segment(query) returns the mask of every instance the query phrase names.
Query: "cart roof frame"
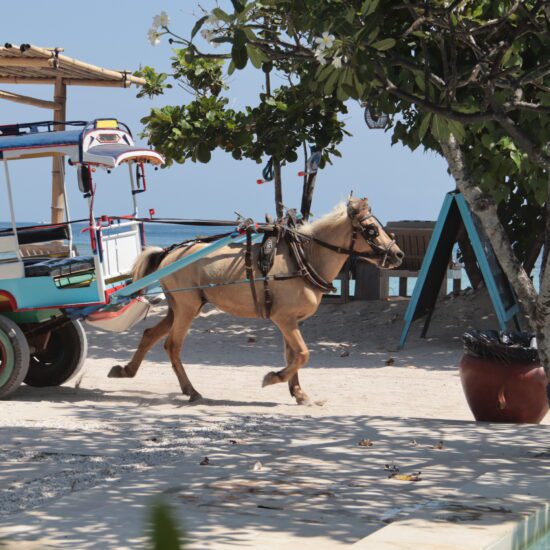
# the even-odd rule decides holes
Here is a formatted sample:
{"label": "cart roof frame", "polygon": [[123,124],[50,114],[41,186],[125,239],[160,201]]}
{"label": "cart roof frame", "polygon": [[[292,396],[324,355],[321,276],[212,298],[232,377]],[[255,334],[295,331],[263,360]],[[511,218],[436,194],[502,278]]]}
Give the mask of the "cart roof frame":
{"label": "cart roof frame", "polygon": [[[144,162],[156,165],[164,165],[164,157],[155,151],[135,145],[131,132],[127,126],[112,119],[97,119],[91,122],[77,121],[67,122],[47,121],[4,126],[0,126],[0,160],[12,160],[67,155],[71,164],[90,164],[108,169],[114,168],[125,162]],[[66,130],[52,130],[61,124]]]}

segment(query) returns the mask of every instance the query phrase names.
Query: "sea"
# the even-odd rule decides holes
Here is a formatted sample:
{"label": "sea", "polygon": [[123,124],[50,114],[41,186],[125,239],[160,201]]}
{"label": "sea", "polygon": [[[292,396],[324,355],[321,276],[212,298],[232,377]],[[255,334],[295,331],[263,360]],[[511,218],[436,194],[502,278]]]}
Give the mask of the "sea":
{"label": "sea", "polygon": [[[146,228],[146,235],[147,245],[163,247],[194,238],[226,233],[232,229],[225,226],[187,226],[160,224],[148,224]],[[88,224],[76,222],[73,226],[73,240],[79,255],[91,255],[91,250],[89,234],[86,230]],[[395,277],[390,277],[389,284],[389,296],[397,296],[399,292],[399,280]],[[464,290],[472,285],[464,269],[461,270],[461,286]],[[540,258],[532,273],[535,286],[538,290],[540,267]],[[408,278],[407,293],[411,296],[417,278]],[[40,225],[35,222],[19,222],[18,227]],[[450,272],[447,284],[448,293],[452,291],[453,283]],[[6,222],[0,222],[0,230],[9,228],[10,224]],[[350,294],[354,295],[355,282],[350,280]],[[336,294],[340,293],[340,282],[335,280],[334,285],[337,290]]]}

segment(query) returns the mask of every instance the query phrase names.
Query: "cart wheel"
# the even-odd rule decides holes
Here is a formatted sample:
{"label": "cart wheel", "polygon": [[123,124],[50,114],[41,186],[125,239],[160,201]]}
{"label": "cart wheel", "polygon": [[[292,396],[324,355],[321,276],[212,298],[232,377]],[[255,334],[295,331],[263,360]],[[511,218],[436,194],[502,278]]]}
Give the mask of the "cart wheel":
{"label": "cart wheel", "polygon": [[0,398],[5,398],[13,392],[21,385],[27,374],[29,366],[29,359],[30,355],[28,343],[25,336],[19,326],[7,317],[0,315]]}
{"label": "cart wheel", "polygon": [[82,367],[85,361],[87,353],[87,339],[84,329],[79,321],[71,321],[66,324],[52,331],[45,349],[39,352],[31,353],[28,372],[24,380],[26,384],[35,387],[58,386],[70,380]]}

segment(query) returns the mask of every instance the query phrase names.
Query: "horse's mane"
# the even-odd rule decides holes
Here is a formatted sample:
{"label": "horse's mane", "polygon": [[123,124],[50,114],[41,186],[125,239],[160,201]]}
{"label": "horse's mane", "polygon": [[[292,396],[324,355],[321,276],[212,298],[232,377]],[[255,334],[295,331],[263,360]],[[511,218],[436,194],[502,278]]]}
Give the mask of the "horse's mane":
{"label": "horse's mane", "polygon": [[347,208],[346,203],[342,202],[335,206],[333,210],[320,218],[312,222],[305,222],[300,228],[300,232],[308,235],[312,235],[326,229],[329,229],[338,225],[342,222],[342,219],[347,217]]}

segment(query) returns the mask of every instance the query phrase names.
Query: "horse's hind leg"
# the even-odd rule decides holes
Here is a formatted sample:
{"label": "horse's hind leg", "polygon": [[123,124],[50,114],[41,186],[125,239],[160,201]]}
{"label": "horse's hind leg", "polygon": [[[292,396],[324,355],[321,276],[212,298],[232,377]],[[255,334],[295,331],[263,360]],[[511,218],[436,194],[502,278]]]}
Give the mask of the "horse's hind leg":
{"label": "horse's hind leg", "polygon": [[145,356],[159,340],[169,332],[173,322],[173,313],[170,308],[166,317],[164,318],[156,325],[145,330],[135,354],[127,365],[123,367],[119,365],[112,367],[107,376],[111,378],[131,378],[135,376]]}
{"label": "horse's hind leg", "polygon": [[196,401],[202,397],[193,386],[186,373],[181,360],[180,356],[184,341],[190,327],[195,317],[200,309],[200,307],[194,309],[187,307],[184,309],[178,309],[174,314],[174,322],[164,346],[180,385],[183,394],[190,396],[190,402]]}
{"label": "horse's hind leg", "polygon": [[298,404],[305,404],[310,401],[306,393],[301,389],[298,376],[298,370],[302,367],[306,365],[309,359],[309,352],[298,327],[298,323],[294,321],[287,324],[277,323],[283,335],[285,342],[285,355],[287,366],[279,372],[270,372],[264,378],[262,386],[271,385],[277,383],[284,382],[288,382],[291,395],[295,398]]}

